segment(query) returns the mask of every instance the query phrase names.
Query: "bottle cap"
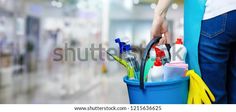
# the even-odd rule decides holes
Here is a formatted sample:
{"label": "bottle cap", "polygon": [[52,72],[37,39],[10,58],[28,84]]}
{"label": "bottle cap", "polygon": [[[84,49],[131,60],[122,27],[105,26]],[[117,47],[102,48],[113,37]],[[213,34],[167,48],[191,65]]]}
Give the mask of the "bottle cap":
{"label": "bottle cap", "polygon": [[182,38],[177,38],[176,44],[183,44]]}
{"label": "bottle cap", "polygon": [[121,42],[120,38],[116,38],[118,39],[115,39],[115,43],[118,43],[119,44],[120,54],[124,53],[123,52],[124,46],[126,45],[125,42]]}
{"label": "bottle cap", "polygon": [[115,41],[116,43],[120,43],[120,41],[121,43],[120,38],[116,38]]}
{"label": "bottle cap", "polygon": [[124,52],[126,51],[130,51],[131,49],[131,45],[127,44],[129,45],[125,45],[123,48]]}
{"label": "bottle cap", "polygon": [[161,62],[160,58],[156,58],[156,61],[154,62],[154,66],[162,66],[162,62]]}

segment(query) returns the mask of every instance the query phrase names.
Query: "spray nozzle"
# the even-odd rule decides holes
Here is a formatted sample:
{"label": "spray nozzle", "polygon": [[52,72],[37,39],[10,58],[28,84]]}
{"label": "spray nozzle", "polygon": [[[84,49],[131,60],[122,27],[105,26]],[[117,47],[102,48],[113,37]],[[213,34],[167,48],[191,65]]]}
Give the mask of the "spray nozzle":
{"label": "spray nozzle", "polygon": [[154,46],[153,49],[154,47],[156,54],[157,59],[158,57],[161,58],[165,57],[165,52],[159,49],[158,47]]}
{"label": "spray nozzle", "polygon": [[123,48],[124,52],[132,50],[131,49],[131,45],[127,44],[129,45],[125,45]]}
{"label": "spray nozzle", "polygon": [[115,39],[115,42],[119,44],[120,54],[124,53],[123,52],[124,46],[127,44],[125,42],[121,42],[120,38],[116,38],[118,39]]}

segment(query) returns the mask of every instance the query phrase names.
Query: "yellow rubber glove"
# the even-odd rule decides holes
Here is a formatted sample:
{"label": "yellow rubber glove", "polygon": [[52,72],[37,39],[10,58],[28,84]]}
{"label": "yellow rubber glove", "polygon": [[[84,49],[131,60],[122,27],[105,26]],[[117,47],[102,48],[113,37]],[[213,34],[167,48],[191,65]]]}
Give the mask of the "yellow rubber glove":
{"label": "yellow rubber glove", "polygon": [[189,71],[193,73],[190,74],[194,74],[192,76],[193,78],[197,83],[200,89],[201,87],[203,90],[199,92],[201,92],[200,96],[201,95],[202,100],[204,104],[211,104],[211,101],[215,102],[213,101],[215,101],[215,97],[214,96],[210,90],[199,75],[198,75],[193,71]]}
{"label": "yellow rubber glove", "polygon": [[129,65],[128,62],[122,59],[117,56],[113,55],[108,52],[106,53],[108,54],[112,57],[118,62],[122,65],[127,69],[129,79],[134,79],[134,68]]}
{"label": "yellow rubber glove", "polygon": [[200,92],[199,89],[200,89],[198,85],[194,82],[193,77],[190,76],[189,92],[188,100],[188,104],[201,104],[201,99],[199,93]]}
{"label": "yellow rubber glove", "polygon": [[188,104],[211,104],[211,100],[213,102],[215,101],[215,97],[214,96],[210,90],[198,74],[195,73],[194,70],[190,70],[186,73],[187,74],[185,75],[190,77],[189,94],[188,100]]}

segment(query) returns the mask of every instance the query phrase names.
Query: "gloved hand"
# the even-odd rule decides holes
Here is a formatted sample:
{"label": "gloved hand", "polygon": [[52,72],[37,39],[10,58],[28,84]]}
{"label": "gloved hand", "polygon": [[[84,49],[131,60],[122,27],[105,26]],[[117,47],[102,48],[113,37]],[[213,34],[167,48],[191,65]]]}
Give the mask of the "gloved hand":
{"label": "gloved hand", "polygon": [[188,100],[188,104],[210,104],[215,101],[215,97],[214,96],[210,90],[198,74],[195,73],[194,70],[190,70],[186,73],[187,74],[185,75],[190,77],[189,93]]}

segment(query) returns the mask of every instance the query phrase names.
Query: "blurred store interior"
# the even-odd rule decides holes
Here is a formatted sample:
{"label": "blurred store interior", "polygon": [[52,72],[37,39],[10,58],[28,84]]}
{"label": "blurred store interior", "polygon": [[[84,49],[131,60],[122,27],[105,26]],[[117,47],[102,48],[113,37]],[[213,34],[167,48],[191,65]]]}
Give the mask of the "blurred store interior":
{"label": "blurred store interior", "polygon": [[[85,56],[86,48],[90,48],[93,43],[96,46],[101,45],[105,48],[117,47],[114,41],[115,38],[119,37],[123,39],[129,39],[133,47],[145,46],[150,41],[150,31],[152,23],[153,13],[157,0],[0,0],[0,103],[26,104],[75,103],[79,104],[84,103],[95,103],[104,104],[111,103],[115,104],[128,103],[127,86],[122,82],[126,72],[124,68],[114,61],[101,60],[99,59],[96,61],[91,58],[90,53],[87,54],[88,59],[84,61],[78,60],[57,61],[53,60],[53,51],[56,47],[64,49],[66,44],[71,48],[79,48],[81,49],[78,55]],[[175,0],[170,7],[167,17],[172,39],[183,36],[183,0]],[[96,57],[100,54],[94,53]],[[103,57],[107,56],[104,52]]]}

